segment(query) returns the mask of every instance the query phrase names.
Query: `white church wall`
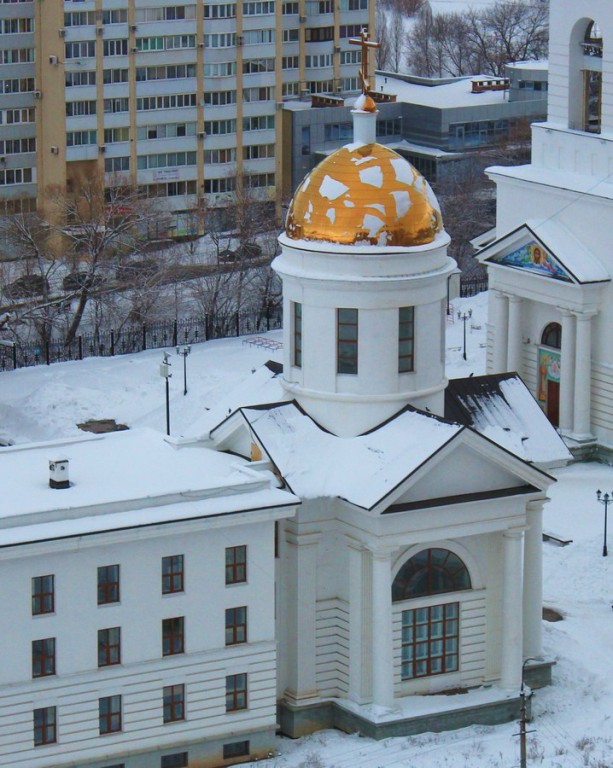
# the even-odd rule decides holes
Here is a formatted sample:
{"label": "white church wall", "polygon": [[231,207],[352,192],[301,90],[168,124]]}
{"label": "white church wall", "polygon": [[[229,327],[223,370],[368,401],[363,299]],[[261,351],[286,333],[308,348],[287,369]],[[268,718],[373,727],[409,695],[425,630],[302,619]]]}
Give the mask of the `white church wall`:
{"label": "white church wall", "polygon": [[338,598],[318,599],[316,611],[316,667],[317,687],[320,695],[324,697],[336,697],[348,695],[349,687],[350,606],[347,601]]}
{"label": "white church wall", "polygon": [[[235,519],[230,525],[184,524],[169,526],[43,544],[0,552],[0,576],[5,586],[0,597],[0,614],[11,617],[11,631],[5,633],[0,680],[0,697],[10,691],[11,710],[4,713],[0,747],[0,762],[17,766],[54,766],[190,742],[255,728],[271,729],[276,721],[273,521],[241,525]],[[57,706],[58,743],[32,751],[33,708]],[[97,629],[121,626],[121,665],[97,667]],[[123,732],[98,736],[98,698],[122,695]],[[56,675],[32,679],[32,640],[56,638]],[[32,616],[31,578],[51,574],[55,577],[55,613]],[[97,605],[97,566],[120,564],[120,603]],[[185,592],[161,595],[161,557],[184,554]],[[178,684],[186,685],[186,720],[164,725],[162,717],[162,688]],[[227,714],[225,707],[225,675],[244,672],[248,675],[248,710]],[[225,647],[225,608],[247,606],[249,643]],[[247,584],[225,585],[225,547],[247,544]],[[162,657],[162,619],[182,616],[185,620],[185,652]]]}

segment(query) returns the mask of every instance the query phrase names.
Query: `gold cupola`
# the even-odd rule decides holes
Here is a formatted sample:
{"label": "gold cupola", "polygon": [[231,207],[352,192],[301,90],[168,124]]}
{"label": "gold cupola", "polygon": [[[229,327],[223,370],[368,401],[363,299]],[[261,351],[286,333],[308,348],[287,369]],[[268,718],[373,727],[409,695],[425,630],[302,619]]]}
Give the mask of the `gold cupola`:
{"label": "gold cupola", "polygon": [[[431,243],[442,229],[442,219],[437,201],[425,178],[406,160],[393,150],[376,143],[365,144],[358,141],[336,150],[308,174],[299,186],[288,211],[285,230],[288,237],[295,240],[325,241],[345,245],[364,243],[379,246],[415,246]],[[376,119],[375,113],[370,112],[369,117]]]}

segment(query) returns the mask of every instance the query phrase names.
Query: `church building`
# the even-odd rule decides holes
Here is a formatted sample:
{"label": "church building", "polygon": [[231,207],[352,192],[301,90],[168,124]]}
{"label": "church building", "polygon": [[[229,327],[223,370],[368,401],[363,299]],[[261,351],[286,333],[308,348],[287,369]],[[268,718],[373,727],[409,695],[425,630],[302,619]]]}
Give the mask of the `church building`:
{"label": "church building", "polygon": [[[542,516],[552,478],[546,469],[569,460],[569,452],[520,379],[513,373],[447,382],[444,345],[447,278],[455,269],[437,202],[426,180],[403,158],[375,141],[376,109],[363,76],[364,92],[354,106],[354,141],[329,156],[304,179],[292,200],[274,267],[283,280],[284,312],[283,365],[268,363],[218,409],[194,419],[190,434],[175,440],[144,430],[0,449],[0,473],[5,505],[0,520],[0,612],[10,620],[0,676],[0,762],[30,768],[170,768],[225,765],[274,754],[276,729],[293,738],[329,726],[378,738],[516,718],[522,674],[533,687],[551,682],[551,664],[542,654]],[[41,481],[41,467],[51,458],[49,485]]]}
{"label": "church building", "polygon": [[514,371],[520,374],[549,418],[576,454],[610,456],[613,448],[613,260],[609,230],[613,215],[613,57],[611,53],[613,26],[610,4],[604,0],[558,0],[550,6],[549,96],[547,122],[532,125],[532,162],[520,167],[491,167],[487,172],[497,185],[497,213],[495,239],[479,253],[480,261],[488,267],[490,291],[488,347],[488,370],[492,372]]}

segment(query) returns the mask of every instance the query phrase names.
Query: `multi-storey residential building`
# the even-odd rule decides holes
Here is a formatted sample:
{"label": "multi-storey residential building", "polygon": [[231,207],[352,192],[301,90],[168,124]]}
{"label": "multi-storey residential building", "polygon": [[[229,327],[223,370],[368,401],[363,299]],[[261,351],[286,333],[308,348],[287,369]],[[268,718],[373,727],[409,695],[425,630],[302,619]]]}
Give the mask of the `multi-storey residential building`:
{"label": "multi-storey residential building", "polygon": [[1,157],[0,196],[32,207],[48,188],[74,189],[81,178],[104,172],[107,184],[126,177],[143,188],[147,196],[165,200],[172,232],[184,232],[200,199],[208,206],[224,206],[239,181],[264,200],[274,197],[280,167],[281,123],[278,106],[283,100],[313,93],[338,93],[357,89],[356,64],[361,54],[347,40],[374,22],[373,0],[297,0],[230,0],[225,2],[138,0],[67,0],[63,3],[3,2],[0,6],[0,63]]}

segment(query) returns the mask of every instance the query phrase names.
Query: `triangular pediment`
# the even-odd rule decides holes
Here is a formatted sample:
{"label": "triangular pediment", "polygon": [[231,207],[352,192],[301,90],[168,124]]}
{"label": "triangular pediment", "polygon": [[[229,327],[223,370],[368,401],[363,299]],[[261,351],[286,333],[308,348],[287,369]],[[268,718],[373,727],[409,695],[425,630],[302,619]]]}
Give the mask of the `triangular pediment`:
{"label": "triangular pediment", "polygon": [[455,504],[468,500],[484,500],[544,491],[552,483],[552,478],[541,470],[529,464],[470,429],[465,429],[455,440],[433,457],[384,500],[378,511],[385,514],[414,509]]}
{"label": "triangular pediment", "polygon": [[521,271],[532,276],[569,285],[575,285],[606,281],[611,278],[597,258],[560,223],[553,221],[527,222],[516,229],[490,243],[477,254],[477,258],[482,264],[502,267]]}

